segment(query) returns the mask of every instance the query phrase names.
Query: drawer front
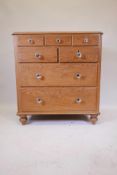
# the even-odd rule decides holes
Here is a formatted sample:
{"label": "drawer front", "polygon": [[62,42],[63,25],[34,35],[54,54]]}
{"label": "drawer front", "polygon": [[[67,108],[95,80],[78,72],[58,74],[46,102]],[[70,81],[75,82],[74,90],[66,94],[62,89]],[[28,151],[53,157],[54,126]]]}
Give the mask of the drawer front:
{"label": "drawer front", "polygon": [[99,34],[76,34],[78,35],[73,35],[73,45],[98,45],[99,44],[100,36]]}
{"label": "drawer front", "polygon": [[34,64],[27,63],[29,64],[25,63],[23,64],[19,64],[18,69],[18,78],[20,86],[96,86],[97,82],[97,78],[98,64],[94,63],[75,63],[71,64],[67,63],[56,64],[50,63],[46,64],[42,63],[41,64],[33,63]]}
{"label": "drawer front", "polygon": [[94,87],[83,88],[79,87],[43,87],[37,88],[39,87],[35,88],[21,88],[20,91],[20,99],[19,97],[20,110],[23,112],[38,112],[45,111],[43,112],[50,111],[79,111],[96,110],[96,88]]}
{"label": "drawer front", "polygon": [[18,46],[39,46],[43,45],[44,41],[44,39],[42,35],[17,35],[16,37],[16,41]]}
{"label": "drawer front", "polygon": [[17,61],[20,62],[57,62],[57,48],[53,47],[17,47]]}
{"label": "drawer front", "polygon": [[88,46],[82,47],[83,46],[79,47],[63,47],[59,48],[59,54],[60,62],[95,62],[99,61],[99,47],[94,46],[92,47]]}
{"label": "drawer front", "polygon": [[45,44],[48,45],[71,45],[72,43],[72,36],[70,35],[49,35],[45,36]]}

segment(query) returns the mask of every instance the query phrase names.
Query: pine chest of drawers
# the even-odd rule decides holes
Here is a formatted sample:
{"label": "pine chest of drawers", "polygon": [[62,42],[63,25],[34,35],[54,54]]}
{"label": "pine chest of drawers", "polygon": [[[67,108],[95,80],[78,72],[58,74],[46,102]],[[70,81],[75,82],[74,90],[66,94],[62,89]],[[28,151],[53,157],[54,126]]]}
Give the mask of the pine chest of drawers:
{"label": "pine chest of drawers", "polygon": [[17,113],[20,117],[20,122],[24,125],[27,121],[27,115],[52,114],[81,114],[90,115],[90,119],[92,123],[96,122],[99,111],[100,82],[101,53],[102,42],[102,33],[100,32],[47,32],[31,33],[13,33],[14,41],[15,54],[16,66],[16,73],[17,95],[18,112]]}

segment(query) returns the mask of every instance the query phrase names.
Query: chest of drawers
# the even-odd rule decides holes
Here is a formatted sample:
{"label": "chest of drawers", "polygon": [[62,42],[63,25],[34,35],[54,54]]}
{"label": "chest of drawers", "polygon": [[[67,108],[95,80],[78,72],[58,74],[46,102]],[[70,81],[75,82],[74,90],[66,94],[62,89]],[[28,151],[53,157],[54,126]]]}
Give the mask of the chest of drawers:
{"label": "chest of drawers", "polygon": [[99,113],[100,85],[100,73],[101,61],[102,33],[100,32],[49,32],[29,33],[13,33],[16,65],[16,73],[17,95],[18,112],[17,113],[20,117],[20,121],[22,124],[26,124],[28,115],[51,114],[79,114],[90,115],[90,119],[93,124],[97,121],[97,117]]}

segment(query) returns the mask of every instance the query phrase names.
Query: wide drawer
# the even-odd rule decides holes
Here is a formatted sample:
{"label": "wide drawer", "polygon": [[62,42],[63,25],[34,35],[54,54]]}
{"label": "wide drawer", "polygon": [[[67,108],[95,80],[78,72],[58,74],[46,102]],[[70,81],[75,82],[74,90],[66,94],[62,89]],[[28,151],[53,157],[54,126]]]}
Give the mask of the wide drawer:
{"label": "wide drawer", "polygon": [[73,35],[73,45],[98,45],[99,43],[100,38],[100,34],[76,34],[78,35]]}
{"label": "wide drawer", "polygon": [[18,46],[39,46],[43,45],[44,41],[44,39],[43,35],[17,35],[16,37],[15,35],[16,43]]}
{"label": "wide drawer", "polygon": [[57,34],[59,35],[46,35],[45,38],[45,45],[60,45],[58,46],[63,45],[71,45],[72,43],[72,36],[70,35],[63,35]]}
{"label": "wide drawer", "polygon": [[94,47],[86,46],[84,47],[80,46],[78,47],[63,47],[59,48],[59,54],[60,62],[95,62],[99,61],[99,47],[93,46]]}
{"label": "wide drawer", "polygon": [[73,64],[65,63],[47,63],[49,64],[43,63],[39,64],[35,63],[19,63],[18,67],[17,70],[18,68],[17,74],[18,72],[18,81],[20,86],[96,86],[97,82],[97,78],[98,64],[96,63],[71,63]]}
{"label": "wide drawer", "polygon": [[19,98],[20,112],[39,112],[44,111],[45,113],[48,111],[91,111],[96,110],[96,88],[94,87],[90,87],[86,88],[82,87],[40,87],[34,88],[28,87],[30,88],[21,88],[19,91]]}
{"label": "wide drawer", "polygon": [[57,62],[57,48],[53,47],[17,47],[17,61],[20,62]]}

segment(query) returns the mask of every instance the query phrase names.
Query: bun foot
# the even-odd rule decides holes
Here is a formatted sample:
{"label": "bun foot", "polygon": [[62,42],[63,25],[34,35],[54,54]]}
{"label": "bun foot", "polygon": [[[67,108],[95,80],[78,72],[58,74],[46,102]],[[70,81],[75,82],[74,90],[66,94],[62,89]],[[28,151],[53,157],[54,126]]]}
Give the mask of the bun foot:
{"label": "bun foot", "polygon": [[27,124],[27,116],[26,115],[22,115],[22,117],[21,115],[19,120],[23,126],[24,125]]}
{"label": "bun foot", "polygon": [[96,123],[98,120],[98,114],[91,114],[90,117],[90,121],[92,124],[96,124]]}

